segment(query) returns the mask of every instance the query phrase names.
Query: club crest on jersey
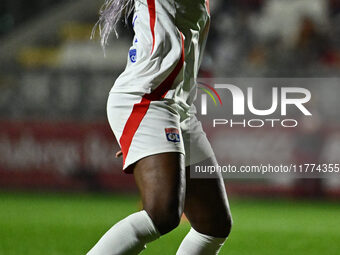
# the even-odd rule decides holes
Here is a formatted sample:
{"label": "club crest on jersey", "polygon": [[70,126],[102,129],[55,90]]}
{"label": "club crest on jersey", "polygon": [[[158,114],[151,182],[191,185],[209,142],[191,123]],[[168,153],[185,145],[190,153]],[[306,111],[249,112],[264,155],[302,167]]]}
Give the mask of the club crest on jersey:
{"label": "club crest on jersey", "polygon": [[129,57],[132,63],[135,63],[137,59],[137,50],[135,49],[131,49],[129,52]]}
{"label": "club crest on jersey", "polygon": [[180,137],[179,130],[175,128],[165,128],[166,137],[169,142],[175,142],[173,143],[180,142]]}

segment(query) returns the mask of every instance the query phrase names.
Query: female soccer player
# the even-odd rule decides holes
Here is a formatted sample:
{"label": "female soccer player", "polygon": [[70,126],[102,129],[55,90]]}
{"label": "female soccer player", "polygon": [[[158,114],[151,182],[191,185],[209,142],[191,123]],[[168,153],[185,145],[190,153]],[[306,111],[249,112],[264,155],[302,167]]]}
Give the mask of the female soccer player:
{"label": "female soccer player", "polygon": [[[216,159],[199,121],[195,117],[193,102],[196,96],[196,88],[195,84],[207,37],[210,23],[209,3],[204,0],[134,0],[133,26],[135,34],[125,70],[116,81],[110,93],[107,106],[108,119],[114,134],[120,145],[123,158],[123,168],[126,173],[133,173],[142,198],[143,210],[133,214],[120,221],[109,230],[88,253],[88,255],[139,254],[148,244],[177,227],[184,211],[192,227],[177,251],[177,255],[204,255],[217,254],[231,231],[231,216],[222,177],[211,179],[191,179],[189,169],[196,164],[217,165]],[[131,0],[106,0],[101,12],[99,23],[101,27],[102,44],[105,45],[110,32],[114,30],[123,10],[129,14]]]}

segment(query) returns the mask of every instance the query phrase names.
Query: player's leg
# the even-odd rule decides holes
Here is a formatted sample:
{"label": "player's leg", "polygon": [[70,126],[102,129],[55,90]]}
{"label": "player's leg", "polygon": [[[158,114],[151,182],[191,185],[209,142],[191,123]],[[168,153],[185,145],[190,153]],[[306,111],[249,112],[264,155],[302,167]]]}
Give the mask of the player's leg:
{"label": "player's leg", "polygon": [[117,139],[120,143],[123,154],[124,168],[126,173],[133,172],[143,200],[143,210],[129,216],[116,224],[105,234],[88,254],[93,255],[128,254],[138,254],[145,248],[145,244],[157,239],[160,235],[168,232],[177,226],[184,207],[185,176],[184,150],[180,130],[178,113],[170,108],[168,100],[162,100],[150,102],[144,115],[138,122],[135,117],[139,115],[145,104],[139,103],[142,99],[138,95],[111,93],[108,102],[108,116],[111,127]]}
{"label": "player's leg", "polygon": [[130,254],[128,255],[138,254],[144,249],[146,244],[158,238],[160,235],[165,234],[177,227],[184,209],[185,185],[185,178],[184,155],[176,152],[172,153],[165,153],[153,155],[142,159],[137,162],[134,167],[134,176],[142,198],[143,206],[143,210],[128,217],[119,222],[110,229],[91,250],[88,255]]}
{"label": "player's leg", "polygon": [[[190,254],[197,255],[204,255],[217,254],[223,245],[231,230],[232,223],[231,214],[229,209],[229,205],[223,179],[218,175],[213,179],[190,179],[190,167],[187,167],[186,182],[185,214],[190,222],[192,228],[183,241],[177,253],[179,255],[186,255]],[[198,164],[199,165],[215,165],[216,161],[213,157]]]}
{"label": "player's leg", "polygon": [[169,152],[150,156],[139,161],[136,165],[134,171],[135,179],[141,195],[144,210],[149,214],[160,234],[165,234],[177,227],[184,209],[185,187],[185,168],[184,155],[176,152]]}
{"label": "player's leg", "polygon": [[[185,169],[187,170],[186,179],[187,187],[186,194],[185,213],[189,220],[193,228],[202,233],[217,237],[227,237],[230,232],[232,223],[228,200],[223,179],[220,174],[216,174],[214,178],[204,179],[190,178],[190,166]],[[218,165],[214,157],[194,165],[204,166],[213,166]]]}
{"label": "player's leg", "polygon": [[[230,232],[232,223],[230,210],[224,183],[221,175],[209,176],[215,178],[205,179],[191,178],[190,173],[190,168],[194,170],[196,165],[201,166],[216,166],[217,162],[211,146],[202,128],[202,126],[194,114],[191,114],[181,122],[181,126],[186,154],[186,184],[185,213],[191,224],[192,228],[183,241],[177,253],[179,255],[204,255],[217,254],[228,236]],[[194,105],[189,112],[195,112]]]}

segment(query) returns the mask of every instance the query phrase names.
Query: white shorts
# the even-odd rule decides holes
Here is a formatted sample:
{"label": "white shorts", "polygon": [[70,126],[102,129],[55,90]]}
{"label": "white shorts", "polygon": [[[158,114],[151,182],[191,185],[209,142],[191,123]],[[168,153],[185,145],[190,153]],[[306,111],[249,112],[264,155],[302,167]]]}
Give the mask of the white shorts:
{"label": "white shorts", "polygon": [[174,101],[169,99],[157,100],[149,102],[143,100],[141,96],[132,94],[114,93],[110,93],[107,106],[108,120],[116,138],[123,152],[123,168],[127,173],[132,171],[128,167],[139,160],[145,157],[156,154],[168,152],[177,152],[185,154],[185,162],[186,166],[201,162],[206,159],[214,156],[213,151],[200,123],[195,116],[194,111],[194,106],[190,112],[184,112]]}
{"label": "white shorts", "polygon": [[128,167],[142,158],[155,154],[167,152],[179,152],[186,155],[186,165],[197,163],[213,155],[211,147],[200,124],[196,118],[193,103],[196,96],[196,81],[208,33],[210,21],[208,0],[135,0],[135,12],[133,18],[133,25],[135,33],[132,46],[129,51],[127,65],[125,71],[119,76],[110,92],[107,108],[109,123],[122,149],[124,162],[123,169],[129,171]]}

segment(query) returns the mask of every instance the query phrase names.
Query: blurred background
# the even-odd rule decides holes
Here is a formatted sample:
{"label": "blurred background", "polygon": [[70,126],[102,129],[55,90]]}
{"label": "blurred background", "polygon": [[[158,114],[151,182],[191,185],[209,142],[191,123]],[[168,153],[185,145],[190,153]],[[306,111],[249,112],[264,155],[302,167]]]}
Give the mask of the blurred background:
{"label": "blurred background", "polygon": [[[109,91],[115,79],[124,69],[133,33],[130,25],[121,24],[119,40],[112,38],[105,57],[98,40],[89,40],[92,28],[98,17],[98,10],[104,0],[30,0],[1,0],[0,6],[0,210],[0,254],[46,254],[45,244],[52,248],[50,254],[84,254],[108,226],[112,225],[115,221],[140,207],[133,178],[121,173],[121,159],[114,159],[114,153],[119,149],[106,120],[106,102]],[[211,0],[212,26],[201,71],[202,77],[314,77],[323,78],[338,77],[340,73],[340,0]],[[336,254],[340,247],[335,240],[340,238],[338,214],[340,210],[340,177],[308,180],[303,179],[227,180],[227,188],[236,221],[235,233],[225,254],[291,254],[319,254],[321,250],[327,254]],[[253,157],[258,161],[274,155],[251,150],[244,153],[248,143],[269,147],[274,139],[280,139],[286,146],[285,161],[293,163],[320,162],[325,159],[339,164],[340,150],[340,104],[330,110],[330,115],[320,114],[317,119],[321,123],[328,123],[320,128],[302,129],[298,132],[280,134],[264,131],[250,132],[239,130],[230,131],[228,138],[206,129],[209,139],[233,145],[231,158],[239,163]],[[159,244],[151,247],[145,254],[175,254],[176,244],[166,253],[161,248],[171,241],[178,242],[189,226],[185,222],[183,227]],[[337,101],[338,91],[326,94],[331,100]],[[16,237],[21,237],[25,244],[19,247],[15,244]],[[75,244],[67,241],[80,235],[82,240]],[[321,85],[313,90],[315,94],[321,93],[323,89]],[[32,232],[28,239],[27,232],[30,228]],[[268,245],[260,245],[265,239]],[[267,219],[267,224],[263,224],[262,219]]]}

